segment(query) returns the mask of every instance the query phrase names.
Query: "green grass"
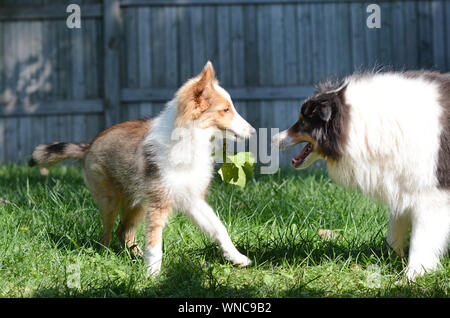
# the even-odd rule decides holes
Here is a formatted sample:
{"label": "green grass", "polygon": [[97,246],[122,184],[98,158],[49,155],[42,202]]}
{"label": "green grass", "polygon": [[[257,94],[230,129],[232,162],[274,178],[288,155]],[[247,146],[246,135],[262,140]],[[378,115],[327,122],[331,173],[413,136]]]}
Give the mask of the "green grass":
{"label": "green grass", "polygon": [[[101,249],[98,243],[101,228],[98,211],[82,179],[80,169],[72,167],[52,167],[49,177],[41,177],[38,169],[21,166],[0,166],[0,287],[0,296],[5,297],[449,297],[450,259],[445,257],[442,270],[428,274],[411,284],[405,280],[403,270],[407,263],[391,254],[385,243],[388,215],[386,208],[354,191],[344,189],[334,184],[323,172],[317,171],[302,173],[280,173],[270,176],[258,176],[252,179],[244,190],[215,179],[207,198],[227,228],[238,249],[253,260],[253,265],[247,268],[236,268],[224,259],[217,245],[213,242],[184,216],[179,214],[173,216],[164,230],[164,252],[162,272],[158,278],[145,278],[145,265],[142,259],[134,259],[118,243],[115,237],[110,249]],[[80,267],[80,288],[68,288],[71,277],[70,267],[73,263]],[[326,240],[318,236],[319,229],[329,229],[339,234],[341,238]],[[138,230],[138,243],[143,246],[145,233],[142,224]]]}

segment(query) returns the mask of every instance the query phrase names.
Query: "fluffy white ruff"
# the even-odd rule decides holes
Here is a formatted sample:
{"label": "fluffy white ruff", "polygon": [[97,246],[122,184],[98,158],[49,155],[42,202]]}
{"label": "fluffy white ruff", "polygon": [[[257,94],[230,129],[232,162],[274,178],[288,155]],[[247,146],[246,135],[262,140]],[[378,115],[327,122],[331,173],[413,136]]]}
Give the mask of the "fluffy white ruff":
{"label": "fluffy white ruff", "polygon": [[146,145],[151,145],[155,149],[153,161],[157,164],[159,171],[162,184],[164,188],[168,190],[170,199],[175,209],[184,210],[188,208],[192,199],[201,197],[202,193],[207,187],[212,176],[213,168],[213,159],[211,155],[213,145],[210,140],[215,132],[213,128],[203,129],[199,128],[195,122],[191,122],[182,127],[176,128],[175,123],[177,115],[177,100],[175,99],[170,102],[159,116],[154,121],[153,125],[144,141]]}

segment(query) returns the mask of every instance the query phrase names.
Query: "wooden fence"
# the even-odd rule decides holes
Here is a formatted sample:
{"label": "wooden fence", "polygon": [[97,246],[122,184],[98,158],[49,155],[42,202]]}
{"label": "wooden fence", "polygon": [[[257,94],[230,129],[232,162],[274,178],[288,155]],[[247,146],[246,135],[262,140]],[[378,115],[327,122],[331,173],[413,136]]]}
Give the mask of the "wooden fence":
{"label": "wooden fence", "polygon": [[[230,92],[239,111],[256,127],[285,129],[297,118],[301,101],[312,93],[314,84],[321,80],[344,76],[358,70],[376,67],[387,67],[391,69],[434,69],[444,72],[450,70],[450,3],[446,1],[373,1],[381,6],[381,29],[369,29],[365,23],[369,14],[366,9],[371,2],[356,0],[209,0],[103,0],[64,1],[38,0],[2,0],[0,7],[0,162],[25,162],[36,144],[57,141],[88,141],[106,126],[119,121],[157,114],[179,85],[200,71],[207,60],[212,61],[222,85]],[[66,26],[66,7],[72,3],[80,4],[81,12],[81,29],[71,29]],[[287,163],[293,151],[282,154],[281,163]]]}

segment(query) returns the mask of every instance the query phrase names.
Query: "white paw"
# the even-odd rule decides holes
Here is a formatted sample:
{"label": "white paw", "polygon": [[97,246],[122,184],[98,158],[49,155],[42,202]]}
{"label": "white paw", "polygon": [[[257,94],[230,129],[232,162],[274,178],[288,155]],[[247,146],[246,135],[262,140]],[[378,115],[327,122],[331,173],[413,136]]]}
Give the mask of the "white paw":
{"label": "white paw", "polygon": [[160,273],[161,267],[161,263],[157,264],[154,264],[147,266],[146,271],[146,277],[154,276],[158,276]]}
{"label": "white paw", "polygon": [[411,261],[410,259],[406,270],[406,276],[410,281],[415,282],[416,278],[421,276],[428,272],[432,272],[441,268],[441,265],[438,258],[434,257],[423,257],[418,261]]}
{"label": "white paw", "polygon": [[162,260],[162,251],[161,244],[158,244],[158,245],[152,248],[146,247],[145,254],[144,258],[147,265],[146,274],[147,278],[149,276],[155,276],[159,274],[160,272]]}
{"label": "white paw", "polygon": [[235,253],[235,254],[231,256],[228,258],[233,264],[241,267],[245,267],[251,264],[252,262],[248,257],[239,253]]}
{"label": "white paw", "polygon": [[422,268],[424,267],[415,268],[410,266],[408,266],[406,270],[406,276],[409,281],[414,282],[415,282],[416,278],[423,275],[425,272],[426,271]]}

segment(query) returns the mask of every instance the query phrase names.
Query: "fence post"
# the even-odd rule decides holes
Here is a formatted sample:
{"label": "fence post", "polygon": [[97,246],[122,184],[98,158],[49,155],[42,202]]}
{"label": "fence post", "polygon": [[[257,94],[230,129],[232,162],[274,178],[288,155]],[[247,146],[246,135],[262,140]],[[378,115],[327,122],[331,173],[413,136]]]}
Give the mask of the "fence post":
{"label": "fence post", "polygon": [[103,0],[103,21],[104,43],[104,70],[103,74],[104,88],[104,99],[105,121],[105,126],[108,127],[119,122],[120,118],[120,74],[119,53],[121,16],[120,15],[120,0]]}

